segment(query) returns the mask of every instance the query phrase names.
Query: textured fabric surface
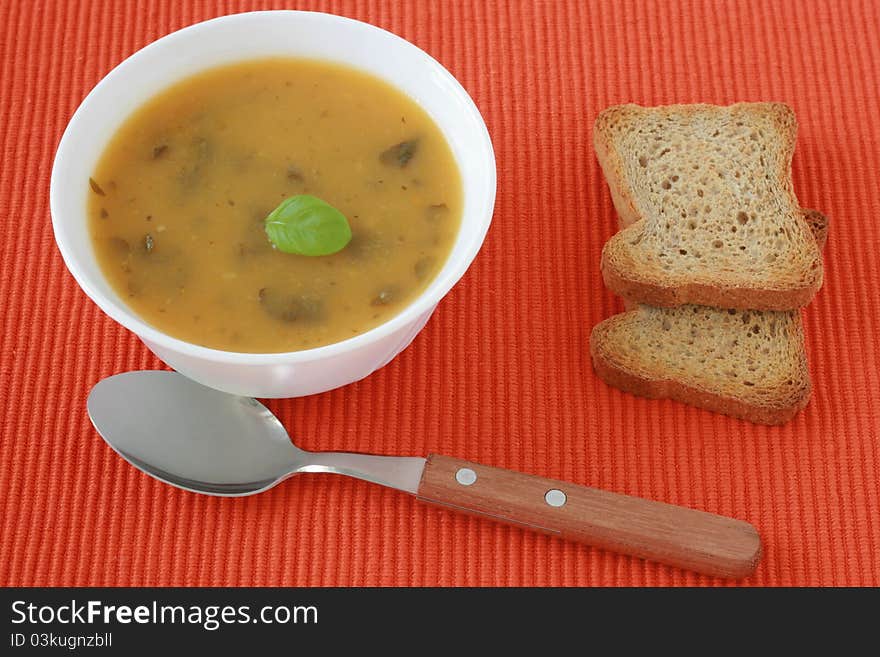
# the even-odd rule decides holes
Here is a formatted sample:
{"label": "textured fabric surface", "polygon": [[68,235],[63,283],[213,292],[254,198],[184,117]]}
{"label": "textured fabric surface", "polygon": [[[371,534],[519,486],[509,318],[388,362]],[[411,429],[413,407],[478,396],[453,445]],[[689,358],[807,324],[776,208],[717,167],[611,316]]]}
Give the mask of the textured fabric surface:
{"label": "textured fabric surface", "polygon": [[[495,219],[479,257],[409,349],[368,379],[327,394],[269,403],[304,448],[420,455],[436,452],[739,517],[757,525],[764,542],[764,559],[748,585],[880,585],[880,175],[880,3],[872,1],[713,1],[311,2],[0,0],[0,527],[0,585],[720,585],[724,582],[427,507],[402,493],[327,475],[302,476],[253,499],[216,499],[184,493],[145,477],[116,456],[94,432],[85,413],[85,396],[96,381],[115,372],[163,366],[136,338],[100,312],[69,276],[52,239],[47,193],[53,155],[67,121],[87,91],[123,58],[170,31],[215,15],[276,7],[317,9],[363,19],[402,35],[433,55],[461,81],[482,111],[495,144],[499,177]],[[617,222],[592,146],[592,121],[601,109],[613,103],[729,102],[778,99],[792,104],[800,123],[793,178],[799,200],[831,217],[824,288],[804,314],[814,399],[794,421],[780,428],[759,427],[672,402],[637,399],[607,387],[591,371],[587,342],[591,326],[623,307],[603,286],[598,267],[600,250]]]}

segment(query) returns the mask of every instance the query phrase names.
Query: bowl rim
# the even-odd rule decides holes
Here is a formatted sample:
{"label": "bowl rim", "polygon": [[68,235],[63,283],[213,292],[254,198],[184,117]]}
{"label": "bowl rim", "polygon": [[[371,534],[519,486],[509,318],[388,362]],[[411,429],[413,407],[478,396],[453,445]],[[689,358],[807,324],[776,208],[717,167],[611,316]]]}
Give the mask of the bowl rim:
{"label": "bowl rim", "polygon": [[[413,323],[418,317],[430,312],[462,277],[481,248],[493,217],[497,183],[496,161],[490,135],[480,112],[473,100],[456,78],[439,62],[413,43],[387,30],[363,21],[324,12],[293,10],[266,10],[230,14],[195,23],[160,37],[128,56],[103,77],[83,99],[67,124],[55,154],[50,183],[50,210],[55,241],[68,270],[85,293],[103,312],[143,340],[160,347],[200,359],[227,364],[264,365],[292,364],[336,357],[376,342]],[[122,303],[117,303],[92,285],[87,276],[78,269],[80,260],[59,236],[63,235],[59,195],[59,160],[68,156],[66,145],[72,138],[97,91],[124,77],[131,62],[149,55],[154,50],[165,46],[213,24],[256,19],[280,14],[354,25],[357,29],[372,30],[408,49],[412,54],[444,79],[458,95],[477,126],[488,176],[485,195],[478,203],[486,211],[458,257],[459,263],[437,277],[435,282],[392,318],[369,330],[341,341],[298,351],[274,352],[238,352],[215,349],[176,338],[148,324]],[[404,93],[408,93],[393,82],[385,80]],[[376,73],[360,69],[378,77]]]}

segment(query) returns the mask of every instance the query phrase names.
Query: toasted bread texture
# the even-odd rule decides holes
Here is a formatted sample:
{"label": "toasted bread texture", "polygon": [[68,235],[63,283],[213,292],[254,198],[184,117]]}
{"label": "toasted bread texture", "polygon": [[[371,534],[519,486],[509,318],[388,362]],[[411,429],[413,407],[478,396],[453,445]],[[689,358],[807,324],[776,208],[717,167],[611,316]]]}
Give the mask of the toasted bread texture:
{"label": "toasted bread texture", "polygon": [[[811,387],[803,341],[801,311],[738,311],[691,305],[674,308],[660,308],[633,304],[625,299],[628,311],[610,318],[595,327],[589,340],[595,372],[610,385],[639,396],[674,399],[698,407],[762,424],[782,424],[789,420],[808,403]],[[828,218],[817,210],[804,209],[803,214],[820,249],[824,248],[828,233]],[[765,331],[763,343],[754,339]]]}
{"label": "toasted bread texture", "polygon": [[758,423],[774,425],[787,422],[808,402],[811,388],[804,348],[800,312],[739,310],[720,311],[711,307],[691,305],[674,308],[642,307],[612,317],[595,326],[589,341],[595,372],[610,385],[643,397],[673,399],[706,409]]}
{"label": "toasted bread texture", "polygon": [[828,220],[826,215],[814,209],[803,209],[802,212],[820,251],[823,251],[827,242],[828,234]]}
{"label": "toasted bread texture", "polygon": [[[826,215],[814,209],[802,209],[802,216],[807,222],[819,248],[822,252],[826,243],[828,235],[828,221]],[[623,297],[625,310],[631,310],[639,306],[638,302]],[[619,223],[621,229],[625,228],[621,219]]]}
{"label": "toasted bread texture", "polygon": [[792,190],[790,167],[796,135],[796,120],[789,106],[779,103],[742,103],[725,107],[706,105],[681,105],[651,108],[628,105],[610,107],[598,116],[594,132],[595,147],[624,230],[612,237],[603,249],[601,269],[607,286],[620,295],[650,305],[671,307],[690,304],[742,309],[788,310],[806,306],[821,285],[823,274],[819,250]]}

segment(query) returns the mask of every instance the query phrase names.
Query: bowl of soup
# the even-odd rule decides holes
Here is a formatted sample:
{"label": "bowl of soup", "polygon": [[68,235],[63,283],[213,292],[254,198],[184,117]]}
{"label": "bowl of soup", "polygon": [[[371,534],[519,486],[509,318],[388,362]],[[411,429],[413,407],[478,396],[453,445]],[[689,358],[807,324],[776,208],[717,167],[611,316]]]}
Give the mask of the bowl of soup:
{"label": "bowl of soup", "polygon": [[466,91],[438,62],[406,40],[363,22],[318,12],[268,11],[227,16],[196,24],[161,38],[123,61],[91,91],[73,116],[59,145],[52,173],[50,201],[55,238],[67,267],[86,294],[109,316],[136,334],[167,365],[203,384],[235,394],[271,398],[309,395],[351,383],[382,367],[407,346],[426,323],[440,300],[460,279],[480,249],[493,215],[496,177],[493,147],[480,113]]}

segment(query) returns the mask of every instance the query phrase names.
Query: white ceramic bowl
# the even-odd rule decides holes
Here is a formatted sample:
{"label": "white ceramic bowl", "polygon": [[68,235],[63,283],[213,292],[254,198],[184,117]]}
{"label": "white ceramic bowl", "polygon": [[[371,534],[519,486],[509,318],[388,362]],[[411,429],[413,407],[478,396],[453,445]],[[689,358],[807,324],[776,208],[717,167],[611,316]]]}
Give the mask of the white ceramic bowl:
{"label": "white ceramic bowl", "polygon": [[[116,67],[89,93],[72,118],[58,147],[51,178],[50,202],[55,237],[67,267],[87,295],[112,318],[138,335],[151,351],[176,370],[205,385],[236,394],[272,398],[301,396],[325,391],[359,380],[389,362],[413,340],[442,298],[465,272],[482,244],[493,214],[496,180],[494,154],[488,132],[476,106],[461,85],[440,64],[416,46],[388,32],[365,23],[328,14],[296,11],[267,11],[226,16],[197,24],[166,36],[140,50]],[[452,150],[462,175],[464,198],[462,225],[448,261],[427,289],[400,314],[380,326],[345,341],[304,351],[268,354],[250,354],[221,351],[181,341],[154,328],[132,312],[108,284],[98,266],[88,232],[86,210],[89,177],[109,140],[124,120],[150,97],[177,81],[199,71],[227,63],[269,56],[300,56],[346,63],[387,80],[419,103],[440,127]]]}

